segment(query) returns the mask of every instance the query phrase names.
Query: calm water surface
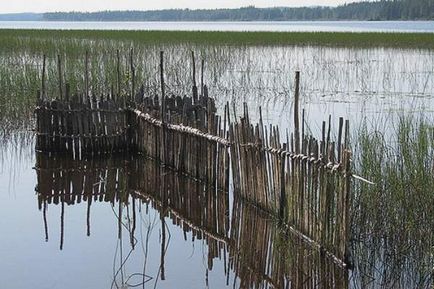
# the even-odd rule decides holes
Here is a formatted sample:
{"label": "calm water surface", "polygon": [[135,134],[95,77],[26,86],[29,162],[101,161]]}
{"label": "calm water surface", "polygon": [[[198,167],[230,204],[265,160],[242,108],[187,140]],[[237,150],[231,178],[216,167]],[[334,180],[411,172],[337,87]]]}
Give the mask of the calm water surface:
{"label": "calm water surface", "polygon": [[21,154],[10,145],[1,163],[0,183],[11,185],[0,187],[0,226],[2,230],[0,241],[0,253],[4,261],[0,262],[1,284],[9,288],[131,288],[222,288],[283,288],[292,284],[290,288],[307,288],[304,284],[323,284],[337,288],[348,288],[348,273],[340,269],[329,260],[321,259],[318,253],[303,245],[299,240],[280,234],[275,222],[267,215],[251,206],[232,200],[227,192],[217,192],[196,182],[163,170],[153,162],[142,158],[99,158],[83,161],[37,154]]}
{"label": "calm water surface", "polygon": [[434,21],[302,21],[280,22],[57,22],[35,21],[0,21],[0,28],[17,29],[60,29],[113,30],[163,30],[202,31],[275,31],[326,32],[423,32],[434,33]]}
{"label": "calm water surface", "polygon": [[339,268],[335,263],[290,234],[284,234],[272,217],[248,204],[232,198],[231,193],[218,191],[164,169],[152,161],[132,156],[100,157],[79,161],[60,156],[49,156],[33,152],[34,145],[32,139],[18,138],[3,142],[0,157],[0,227],[2,231],[0,238],[0,268],[1,288],[15,289],[38,288],[124,288],[335,288],[339,289],[360,288],[380,289],[391,288],[430,288],[432,281],[430,273],[413,261],[402,267],[402,256],[385,256],[387,264],[379,261],[386,251],[373,251],[368,243],[359,244],[356,239],[352,241],[354,270],[349,272]]}

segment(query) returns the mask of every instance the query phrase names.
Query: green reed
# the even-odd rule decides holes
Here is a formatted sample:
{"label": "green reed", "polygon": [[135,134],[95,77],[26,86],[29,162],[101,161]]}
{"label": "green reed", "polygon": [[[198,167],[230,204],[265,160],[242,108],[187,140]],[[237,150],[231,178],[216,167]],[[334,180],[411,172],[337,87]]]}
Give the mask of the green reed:
{"label": "green reed", "polygon": [[108,30],[104,31],[88,30],[18,30],[4,29],[0,31],[0,38],[11,40],[7,44],[3,43],[2,46],[7,47],[12,47],[20,41],[17,38],[22,38],[38,36],[42,39],[61,38],[69,39],[73,38],[77,39],[112,40],[128,40],[143,43],[166,43],[203,44],[256,45],[308,45],[358,47],[388,47],[411,48],[434,48],[434,41],[431,33],[389,33],[367,32],[360,33],[344,32],[229,32],[207,31],[118,31]]}
{"label": "green reed", "polygon": [[413,284],[404,286],[423,288],[432,282],[432,274],[434,235],[432,230],[434,223],[434,129],[432,118],[424,117],[421,112],[418,116],[404,115],[394,116],[388,120],[390,125],[378,126],[364,122],[354,137],[355,151],[355,169],[356,173],[365,177],[376,185],[355,181],[353,209],[353,235],[355,243],[354,247],[355,253],[360,263],[371,264],[372,268],[363,268],[371,274],[379,268],[374,265],[383,264],[383,283],[396,282],[396,277],[404,273],[411,276]]}

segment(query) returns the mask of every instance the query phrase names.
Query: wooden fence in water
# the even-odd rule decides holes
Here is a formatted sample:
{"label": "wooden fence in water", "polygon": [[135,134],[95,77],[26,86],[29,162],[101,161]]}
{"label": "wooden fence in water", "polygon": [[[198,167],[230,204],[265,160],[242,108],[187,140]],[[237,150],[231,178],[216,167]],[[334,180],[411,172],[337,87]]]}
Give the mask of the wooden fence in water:
{"label": "wooden fence in water", "polygon": [[235,113],[230,113],[229,104],[225,104],[223,117],[218,115],[214,99],[208,96],[208,89],[202,84],[200,96],[194,79],[192,96],[166,96],[164,80],[164,66],[162,60],[160,64],[161,94],[156,96],[142,87],[136,91],[133,76],[130,92],[111,92],[98,97],[91,94],[86,87],[83,93],[70,94],[70,86],[60,81],[59,95],[49,98],[44,90],[45,61],[43,66],[42,89],[39,93],[36,111],[37,135],[36,147],[38,151],[53,153],[65,153],[79,160],[93,155],[110,154],[117,152],[141,153],[164,165],[203,182],[224,192],[228,192],[232,181],[235,196],[253,203],[263,209],[276,214],[281,222],[302,239],[322,251],[344,267],[349,263],[349,251],[350,163],[351,154],[348,148],[349,122],[339,118],[338,140],[332,141],[331,121],[324,123],[321,138],[315,138],[304,131],[304,113],[300,119],[299,106],[299,73],[296,74],[296,85],[294,101],[294,131],[282,141],[282,135],[277,126],[264,126],[261,112],[258,125],[251,123],[246,104],[243,115],[239,120]]}
{"label": "wooden fence in water", "polygon": [[86,97],[76,94],[70,97],[68,89],[65,96],[51,100],[47,100],[39,98],[36,109],[36,128],[37,134],[36,145],[36,149],[40,151],[63,153],[69,153],[76,158],[81,158],[82,155],[91,154],[98,154],[119,152],[128,150],[127,141],[127,121],[125,112],[121,104],[109,94],[105,96],[95,97]]}
{"label": "wooden fence in water", "polygon": [[259,124],[254,125],[250,123],[247,107],[244,114],[240,121],[231,125],[230,134],[234,144],[231,148],[232,161],[235,190],[244,198],[272,212],[277,212],[281,221],[288,225],[293,232],[301,236],[313,245],[321,248],[338,259],[347,262],[349,234],[350,180],[350,158],[351,154],[348,149],[349,121],[344,124],[344,120],[340,117],[337,143],[331,140],[331,123],[326,130],[326,121],[322,127],[322,138],[318,140],[304,133],[304,128],[300,135],[300,141],[292,134],[282,141],[278,126],[265,127],[261,115]]}

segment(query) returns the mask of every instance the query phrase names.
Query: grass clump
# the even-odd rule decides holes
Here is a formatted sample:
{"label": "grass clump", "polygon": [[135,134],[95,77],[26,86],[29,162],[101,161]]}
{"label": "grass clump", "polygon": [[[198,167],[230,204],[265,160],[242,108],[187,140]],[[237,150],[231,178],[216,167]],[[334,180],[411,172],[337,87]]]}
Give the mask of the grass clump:
{"label": "grass clump", "polygon": [[[355,246],[356,254],[361,259],[368,259],[359,262],[372,265],[371,272],[363,274],[374,274],[374,270],[383,270],[381,283],[397,282],[397,275],[405,273],[407,282],[404,287],[423,288],[432,282],[431,278],[433,259],[434,234],[432,230],[434,223],[434,127],[429,119],[423,117],[399,116],[394,127],[386,131],[370,126],[365,121],[359,130],[357,137],[355,168],[357,173],[376,183],[373,185],[356,182],[353,214],[353,235],[357,243],[363,246]],[[382,264],[383,268],[374,268],[377,264]]]}

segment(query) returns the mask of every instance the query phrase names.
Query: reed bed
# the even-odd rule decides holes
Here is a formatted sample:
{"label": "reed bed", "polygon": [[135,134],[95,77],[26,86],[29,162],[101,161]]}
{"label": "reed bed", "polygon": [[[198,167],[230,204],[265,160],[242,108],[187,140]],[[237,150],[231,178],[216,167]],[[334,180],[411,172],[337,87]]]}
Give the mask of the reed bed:
{"label": "reed bed", "polygon": [[[10,125],[17,127],[29,127],[36,90],[40,84],[43,55],[47,56],[47,77],[47,90],[57,90],[57,72],[56,65],[59,54],[64,65],[65,78],[69,80],[72,88],[83,81],[84,55],[88,52],[90,56],[89,71],[93,91],[109,90],[111,85],[116,79],[116,50],[121,50],[121,63],[129,62],[129,51],[134,47],[137,83],[159,87],[159,76],[157,72],[159,50],[165,50],[167,60],[166,81],[170,86],[170,90],[179,95],[188,94],[192,85],[192,79],[183,76],[191,71],[190,52],[195,50],[198,58],[206,60],[205,73],[209,88],[218,97],[217,104],[223,104],[228,101],[237,103],[238,108],[244,102],[259,104],[276,120],[284,108],[291,105],[288,96],[294,89],[294,83],[291,76],[296,69],[302,71],[301,98],[305,104],[323,102],[330,107],[329,112],[335,110],[344,111],[353,103],[364,103],[368,110],[372,108],[369,103],[375,103],[375,109],[388,110],[393,100],[406,98],[419,100],[432,97],[433,85],[433,49],[395,47],[387,48],[375,46],[370,48],[329,46],[290,46],[286,44],[274,45],[232,45],[221,43],[196,43],[166,42],[156,37],[143,42],[135,40],[134,32],[127,33],[125,37],[110,38],[105,31],[83,32],[86,37],[79,37],[80,32],[74,32],[67,38],[68,32],[27,31],[27,32],[0,32],[0,107],[2,123],[15,119]],[[127,87],[130,76],[127,69],[121,81],[122,86]]]}
{"label": "reed bed", "polygon": [[362,33],[334,32],[229,32],[207,31],[124,31],[80,30],[22,30],[4,29],[0,31],[0,37],[7,39],[14,40],[17,36],[21,38],[32,37],[37,33],[39,37],[47,39],[52,37],[63,38],[93,39],[128,40],[132,40],[139,43],[173,43],[243,45],[265,45],[269,46],[282,45],[304,45],[358,47],[388,47],[411,48],[426,48],[430,49],[434,48],[434,43],[431,33],[378,33],[374,32]]}
{"label": "reed bed", "polygon": [[434,183],[434,132],[431,117],[420,115],[416,116],[399,114],[392,117],[397,120],[392,124],[392,128],[386,131],[380,126],[364,121],[355,137],[355,171],[376,184],[356,183],[355,190],[356,194],[353,205],[353,220],[354,256],[359,256],[358,265],[361,271],[368,275],[379,269],[378,264],[387,264],[381,269],[383,273],[381,279],[376,281],[403,288],[427,288],[433,281],[432,275],[434,235],[432,231],[434,224],[434,195],[432,190]]}

